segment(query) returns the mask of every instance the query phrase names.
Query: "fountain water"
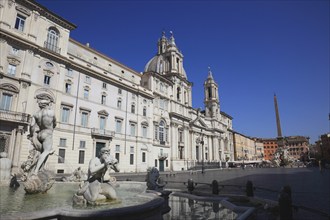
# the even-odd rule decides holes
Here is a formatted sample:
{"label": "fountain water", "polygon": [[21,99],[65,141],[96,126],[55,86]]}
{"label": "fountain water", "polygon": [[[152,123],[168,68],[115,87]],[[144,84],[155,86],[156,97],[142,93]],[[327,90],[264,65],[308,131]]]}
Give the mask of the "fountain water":
{"label": "fountain water", "polygon": [[15,190],[6,186],[0,186],[1,195],[0,198],[0,219],[27,219],[78,219],[108,219],[112,217],[115,219],[162,219],[162,209],[164,200],[154,193],[146,193],[146,184],[142,182],[120,181],[116,189],[118,200],[110,202],[106,205],[96,206],[77,206],[73,205],[72,198],[78,187],[79,183],[68,183],[56,182],[50,190],[44,194],[25,194],[22,187]]}

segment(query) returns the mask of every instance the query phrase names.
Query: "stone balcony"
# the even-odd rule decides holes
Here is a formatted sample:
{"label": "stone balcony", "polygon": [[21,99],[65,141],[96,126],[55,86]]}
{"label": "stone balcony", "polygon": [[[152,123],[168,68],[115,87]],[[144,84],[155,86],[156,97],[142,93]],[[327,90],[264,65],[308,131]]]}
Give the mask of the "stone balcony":
{"label": "stone balcony", "polygon": [[61,48],[60,48],[53,44],[49,42],[45,41],[44,43],[44,47],[47,49],[56,53],[61,53]]}
{"label": "stone balcony", "polygon": [[29,114],[17,112],[2,110],[0,110],[0,121],[7,121],[17,123],[25,124],[29,124],[31,120],[31,116]]}
{"label": "stone balcony", "polygon": [[103,129],[96,128],[92,128],[91,130],[91,134],[92,136],[104,139],[111,139],[115,136],[115,132],[113,131],[111,131]]}
{"label": "stone balcony", "polygon": [[168,158],[168,154],[166,153],[159,153],[158,155],[158,159],[161,160],[166,160]]}

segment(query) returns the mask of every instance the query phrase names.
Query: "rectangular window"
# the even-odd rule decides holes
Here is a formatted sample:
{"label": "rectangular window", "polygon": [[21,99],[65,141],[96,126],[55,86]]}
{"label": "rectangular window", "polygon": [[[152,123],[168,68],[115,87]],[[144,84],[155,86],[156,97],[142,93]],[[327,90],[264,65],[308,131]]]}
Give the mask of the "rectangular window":
{"label": "rectangular window", "polygon": [[16,66],[11,64],[8,64],[8,68],[7,73],[10,75],[14,76],[16,73]]}
{"label": "rectangular window", "polygon": [[90,115],[86,112],[82,112],[81,115],[81,126],[83,127],[87,127],[88,125],[88,115]]}
{"label": "rectangular window", "polygon": [[136,135],[135,132],[136,134],[135,129],[135,124],[130,124],[130,134],[131,136],[135,136]]}
{"label": "rectangular window", "polygon": [[65,149],[59,149],[58,158],[58,163],[64,163],[65,157]]}
{"label": "rectangular window", "polygon": [[107,84],[103,82],[102,87],[103,89],[107,89]]}
{"label": "rectangular window", "polygon": [[179,147],[179,159],[183,159],[183,154],[184,148],[183,147]]}
{"label": "rectangular window", "polygon": [[101,116],[100,119],[100,129],[103,130],[105,129],[106,123],[106,118],[103,116]]}
{"label": "rectangular window", "polygon": [[66,83],[65,86],[65,92],[69,94],[71,93],[71,84],[70,83]]}
{"label": "rectangular window", "polygon": [[12,47],[11,54],[18,56],[19,49],[15,47]]}
{"label": "rectangular window", "polygon": [[159,108],[161,109],[165,109],[164,99],[159,99]]}
{"label": "rectangular window", "polygon": [[1,100],[0,108],[1,110],[5,110],[9,111],[11,107],[12,99],[13,96],[10,94],[3,93]]}
{"label": "rectangular window", "polygon": [[142,162],[146,162],[146,153],[144,152],[142,152]]}
{"label": "rectangular window", "polygon": [[79,164],[84,164],[85,152],[84,150],[80,150],[79,153]]}
{"label": "rectangular window", "polygon": [[84,99],[88,99],[89,97],[89,90],[88,89],[84,89]]}
{"label": "rectangular window", "polygon": [[80,146],[79,147],[83,149],[85,149],[86,145],[86,141],[80,141]]}
{"label": "rectangular window", "polygon": [[66,107],[62,107],[61,120],[61,122],[66,123],[68,123],[69,122],[70,108]]}
{"label": "rectangular window", "polygon": [[183,142],[183,131],[179,131],[179,142]]}
{"label": "rectangular window", "polygon": [[117,103],[117,108],[120,109],[121,109],[121,103],[122,105],[121,100],[118,100]]}
{"label": "rectangular window", "polygon": [[135,105],[133,103],[131,106],[131,113],[135,114]]}
{"label": "rectangular window", "polygon": [[118,152],[120,152],[120,145],[116,145],[115,147],[115,151]]}
{"label": "rectangular window", "polygon": [[117,160],[119,164],[120,159],[119,161],[120,157],[120,153],[115,153],[115,157]]}
{"label": "rectangular window", "polygon": [[20,30],[18,31],[23,31],[24,29],[25,22],[26,18],[25,17],[18,14],[16,18],[15,25],[15,29]]}
{"label": "rectangular window", "polygon": [[145,138],[147,138],[147,127],[146,126],[142,126],[142,136]]}
{"label": "rectangular window", "polygon": [[106,97],[107,96],[103,95],[101,97],[101,104],[106,104]]}
{"label": "rectangular window", "polygon": [[130,149],[130,153],[134,153],[134,146],[131,146]]}
{"label": "rectangular window", "polygon": [[70,77],[74,76],[73,75],[73,70],[69,68],[67,68],[67,70],[66,75]]}
{"label": "rectangular window", "polygon": [[117,133],[121,133],[122,127],[122,121],[120,120],[116,120],[116,131]]}
{"label": "rectangular window", "polygon": [[168,160],[164,161],[166,162],[166,167],[168,167]]}
{"label": "rectangular window", "polygon": [[85,78],[85,83],[91,84],[91,77],[86,75]]}
{"label": "rectangular window", "polygon": [[155,167],[157,167],[157,159],[155,159]]}
{"label": "rectangular window", "polygon": [[147,114],[147,110],[145,106],[143,109],[143,116],[146,116]]}
{"label": "rectangular window", "polygon": [[118,89],[118,94],[122,94],[122,90],[120,89]]}
{"label": "rectangular window", "polygon": [[67,139],[63,138],[60,138],[59,146],[62,147],[66,147],[66,143]]}
{"label": "rectangular window", "polygon": [[130,154],[130,165],[133,165],[134,163],[134,154]]}
{"label": "rectangular window", "polygon": [[50,85],[50,81],[51,77],[46,75],[44,77],[44,84],[46,85]]}

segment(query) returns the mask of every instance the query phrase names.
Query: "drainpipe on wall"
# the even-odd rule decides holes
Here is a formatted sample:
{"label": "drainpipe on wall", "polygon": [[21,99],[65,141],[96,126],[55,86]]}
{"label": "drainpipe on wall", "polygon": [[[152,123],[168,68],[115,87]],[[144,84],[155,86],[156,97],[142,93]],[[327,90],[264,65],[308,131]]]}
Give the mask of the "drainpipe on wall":
{"label": "drainpipe on wall", "polygon": [[77,110],[78,100],[79,91],[80,81],[80,73],[79,71],[78,80],[77,91],[76,96],[75,111],[74,123],[73,136],[72,150],[74,150],[75,139],[76,127]]}

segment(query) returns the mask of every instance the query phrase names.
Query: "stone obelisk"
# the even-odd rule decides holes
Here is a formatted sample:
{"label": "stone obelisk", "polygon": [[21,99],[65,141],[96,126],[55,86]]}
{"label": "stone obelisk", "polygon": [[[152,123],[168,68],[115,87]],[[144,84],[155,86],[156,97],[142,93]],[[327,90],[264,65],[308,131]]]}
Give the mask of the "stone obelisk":
{"label": "stone obelisk", "polygon": [[284,140],[282,136],[282,132],[281,128],[279,112],[278,107],[276,94],[274,94],[274,98],[275,112],[276,116],[277,132],[277,137],[278,147],[279,149],[283,149],[284,145]]}

